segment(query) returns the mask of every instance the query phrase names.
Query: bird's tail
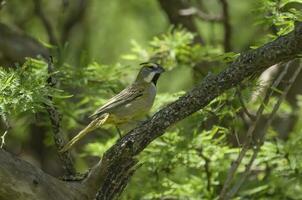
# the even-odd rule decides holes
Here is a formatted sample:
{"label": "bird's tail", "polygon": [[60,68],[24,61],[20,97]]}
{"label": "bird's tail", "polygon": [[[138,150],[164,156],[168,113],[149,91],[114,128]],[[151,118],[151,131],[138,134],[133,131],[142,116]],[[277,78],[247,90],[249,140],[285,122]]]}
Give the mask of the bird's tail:
{"label": "bird's tail", "polygon": [[99,127],[103,124],[105,123],[109,116],[108,112],[101,117],[99,117],[90,122],[88,126],[87,126],[81,131],[73,138],[66,144],[64,146],[59,152],[62,153],[68,150],[76,143],[88,133],[94,130]]}

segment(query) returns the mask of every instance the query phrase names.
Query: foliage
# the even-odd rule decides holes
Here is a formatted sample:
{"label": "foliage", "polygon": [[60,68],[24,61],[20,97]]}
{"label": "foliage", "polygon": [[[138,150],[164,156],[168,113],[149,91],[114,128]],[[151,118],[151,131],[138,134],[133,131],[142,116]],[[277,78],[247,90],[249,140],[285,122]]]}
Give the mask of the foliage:
{"label": "foliage", "polygon": [[[139,68],[139,63],[151,60],[158,62],[166,68],[166,72],[158,83],[159,91],[150,116],[164,106],[175,100],[185,93],[184,87],[176,85],[184,79],[191,81],[188,88],[193,87],[192,78],[196,83],[207,73],[221,71],[226,63],[233,61],[239,54],[235,52],[224,52],[221,38],[215,36],[222,33],[221,29],[212,24],[210,28],[201,23],[202,33],[212,32],[204,37],[209,41],[205,46],[193,41],[198,33],[191,33],[183,27],[171,27],[161,34],[157,34],[163,29],[164,25],[159,25],[162,29],[158,30],[141,22],[140,27],[147,29],[144,39],[140,38],[136,28],[133,38],[123,30],[123,22],[129,22],[132,27],[136,27],[135,15],[126,13],[127,18],[118,23],[118,29],[112,32],[132,39],[132,47],[113,41],[111,45],[103,47],[100,52],[94,51],[88,57],[100,54],[102,58],[112,54],[105,62],[98,62],[84,58],[87,52],[82,52],[81,57],[73,55],[74,62],[67,59],[62,62],[54,61],[55,73],[48,74],[48,63],[38,59],[27,59],[24,64],[13,69],[0,67],[0,115],[7,115],[13,128],[11,132],[13,139],[16,135],[31,138],[31,128],[35,123],[44,128],[47,134],[51,128],[46,122],[45,105],[54,105],[63,116],[61,126],[69,137],[89,123],[87,117],[108,99],[133,81]],[[261,95],[255,101],[252,97],[261,86],[257,81],[246,80],[240,90],[242,99],[237,96],[238,88],[232,89],[214,100],[205,108],[167,130],[166,134],[156,140],[141,153],[138,157],[142,165],[134,175],[121,198],[125,199],[217,199],[227,175],[231,163],[236,159],[246,135],[247,128],[251,125],[251,121],[244,115],[242,100],[251,113],[255,114],[262,101]],[[298,95],[298,103],[296,107],[284,101],[279,110],[276,123],[269,128],[265,140],[251,170],[251,174],[237,195],[234,199],[302,199],[301,159],[302,145],[302,97]],[[287,33],[292,30],[296,21],[302,20],[301,8],[302,0],[258,0],[257,12],[252,12],[257,16],[252,16],[246,11],[239,17],[237,12],[232,13],[235,19],[242,18],[258,18],[257,26],[249,27],[245,21],[234,39],[234,49],[242,49],[248,46],[261,43]],[[118,140],[115,128],[106,126],[92,134],[78,147],[77,167],[81,172],[90,167],[90,159],[101,155]],[[233,182],[240,179],[253,152],[251,147],[239,168]],[[263,121],[267,120],[268,114],[282,91],[272,87],[277,96],[272,97],[263,114]],[[283,123],[291,119],[295,116],[296,122],[294,127],[286,132],[287,138],[280,137]],[[122,6],[130,6],[125,3],[120,4],[111,0],[110,9],[121,15]],[[95,30],[95,34],[89,34],[91,43],[104,44],[97,37],[99,30]],[[113,50],[118,47],[123,48],[122,61],[116,61],[117,53]],[[51,74],[56,80],[56,85],[52,87],[46,83]],[[140,8],[142,13],[147,8],[141,3],[135,1],[134,5]],[[206,70],[197,78],[199,64]],[[253,35],[258,29],[268,31],[263,34]],[[248,8],[253,7],[246,1],[236,1],[240,4],[247,4]],[[35,21],[28,24],[33,24],[29,32],[35,32]],[[48,145],[52,145],[49,134],[45,140]],[[250,38],[242,33],[249,28]],[[22,118],[32,119],[20,125]],[[112,14],[105,10],[101,10],[101,15]],[[155,23],[148,14],[145,20]],[[34,120],[33,113],[43,116]],[[21,12],[16,18],[18,22],[23,16]],[[247,41],[242,45],[238,41],[242,38]],[[115,60],[114,64],[104,64],[108,61]],[[157,6],[149,2],[153,9]],[[77,52],[77,48],[67,48]],[[109,33],[101,32],[102,37]],[[164,16],[156,16],[157,20]],[[97,10],[92,15],[98,15]],[[108,27],[107,21],[103,26]],[[183,71],[189,72],[184,76]],[[108,37],[110,41],[115,40]]]}
{"label": "foliage", "polygon": [[165,33],[159,37],[155,37],[149,44],[149,49],[144,49],[135,42],[133,42],[133,46],[132,50],[133,54],[124,55],[123,58],[126,59],[138,60],[142,61],[149,60],[154,60],[166,67],[166,68],[171,69],[180,63],[191,64],[196,60],[196,51],[199,45],[193,44],[194,35],[193,34],[182,29],[176,29],[175,31],[171,28],[166,35]]}
{"label": "foliage", "polygon": [[263,23],[269,26],[274,26],[277,30],[276,34],[279,36],[288,33],[294,29],[294,24],[298,21],[302,21],[302,16],[300,11],[295,7],[295,3],[296,4],[302,3],[302,1],[298,0],[267,0],[265,1],[258,1],[261,5],[258,11],[259,11],[265,15],[265,17],[258,20],[260,21],[257,22]]}
{"label": "foliage", "polygon": [[51,104],[47,96],[54,93],[53,89],[47,85],[47,80],[49,76],[47,70],[47,63],[37,60],[32,59],[28,59],[21,68],[19,66],[16,70],[10,69],[0,68],[0,89],[1,93],[0,100],[0,113],[1,115],[5,114],[9,115],[22,113],[25,112],[36,112],[43,109],[43,104]]}

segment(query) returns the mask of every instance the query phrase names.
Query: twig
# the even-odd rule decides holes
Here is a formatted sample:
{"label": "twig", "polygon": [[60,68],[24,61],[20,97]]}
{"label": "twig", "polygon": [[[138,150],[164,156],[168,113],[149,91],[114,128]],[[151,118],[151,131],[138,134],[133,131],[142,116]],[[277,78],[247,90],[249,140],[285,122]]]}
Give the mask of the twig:
{"label": "twig", "polygon": [[238,182],[235,184],[227,195],[228,199],[232,198],[238,191],[248,176],[250,172],[251,167],[259,152],[262,145],[264,141],[265,136],[264,138],[266,132],[271,125],[273,120],[274,119],[279,108],[281,104],[284,100],[288,92],[292,86],[297,77],[301,71],[302,69],[302,64],[300,63],[299,67],[298,67],[289,81],[281,96],[280,96],[278,100],[274,106],[272,111],[269,116],[267,121],[263,129],[263,133],[260,137],[260,141],[258,143],[257,147],[254,149],[253,154],[244,172]]}
{"label": "twig", "polygon": [[258,150],[257,152],[254,148],[253,154],[249,162],[246,166],[245,172],[244,172],[239,180],[226,195],[225,199],[228,200],[226,199],[231,199],[231,197],[235,195],[243,183],[246,179],[250,171],[250,169],[252,165],[253,162],[257,156]]}
{"label": "twig", "polygon": [[46,16],[42,9],[41,2],[41,0],[34,0],[34,9],[36,14],[40,19],[48,35],[49,40],[50,44],[57,46],[58,44],[58,42],[56,38],[54,33],[53,28],[50,21]]}
{"label": "twig", "polygon": [[240,147],[242,147],[242,145],[238,136],[238,134],[236,130],[234,130],[234,134],[236,139],[237,145]]}
{"label": "twig", "polygon": [[240,103],[244,112],[250,119],[250,120],[254,121],[255,120],[255,116],[248,111],[247,107],[246,107],[244,102],[243,99],[241,92],[239,88],[236,88],[236,93],[238,97]]}
{"label": "twig", "polygon": [[[246,141],[244,143],[242,149],[237,158],[232,164],[228,172],[227,177],[224,183],[223,188],[220,193],[219,198],[220,200],[224,200],[227,199],[226,194],[227,191],[231,184],[231,182],[242,160],[249,149],[252,141],[253,140],[253,136],[256,129],[257,124],[258,124],[264,110],[270,98],[273,93],[273,89],[272,91],[271,89],[267,91],[265,96],[262,102],[257,111],[256,115],[256,119],[253,123],[248,130],[247,135]],[[276,79],[270,88],[275,88],[279,85],[283,78],[286,74],[290,64],[288,63],[280,74]]]}
{"label": "twig", "polygon": [[210,158],[205,155],[204,154],[201,148],[199,151],[200,158],[201,157],[203,158],[205,162],[204,167],[207,178],[207,189],[210,193],[211,189],[211,176],[212,176],[210,168],[210,162],[211,162]]}
{"label": "twig", "polygon": [[228,5],[227,0],[220,0],[220,1],[222,8],[222,20],[224,28],[224,51],[227,52],[231,51],[231,37],[232,31],[230,23],[229,10],[227,9],[229,9]]}
{"label": "twig", "polygon": [[0,136],[1,140],[1,143],[0,148],[4,148],[3,147],[5,144],[5,138],[8,133],[8,132],[11,127],[8,122],[6,115],[2,115],[2,118],[5,125],[5,130],[1,137]]}
{"label": "twig", "polygon": [[[61,128],[61,116],[57,109],[54,105],[47,105],[45,104],[46,109],[49,115],[52,126],[53,132],[53,136],[55,144],[58,150],[62,149],[64,145],[66,142],[63,136],[63,132]],[[71,155],[69,151],[67,151],[63,153],[58,153],[59,158],[63,164],[63,167],[66,172],[67,175],[72,175],[76,174],[76,173]],[[48,70],[49,74],[52,74],[53,70],[53,61],[51,57],[50,58],[48,62]],[[50,75],[49,79],[47,80],[48,84],[53,88],[56,82],[56,81],[54,77]],[[48,96],[48,98],[52,103],[52,96]]]}
{"label": "twig", "polygon": [[4,134],[1,136],[1,144],[0,148],[4,148],[3,147],[5,143],[5,137],[8,132],[8,130],[5,130]]}
{"label": "twig", "polygon": [[208,14],[195,7],[189,7],[191,8],[181,9],[179,12],[179,14],[183,16],[187,16],[194,15],[205,21],[214,22],[222,22],[223,19],[222,16],[216,16]]}

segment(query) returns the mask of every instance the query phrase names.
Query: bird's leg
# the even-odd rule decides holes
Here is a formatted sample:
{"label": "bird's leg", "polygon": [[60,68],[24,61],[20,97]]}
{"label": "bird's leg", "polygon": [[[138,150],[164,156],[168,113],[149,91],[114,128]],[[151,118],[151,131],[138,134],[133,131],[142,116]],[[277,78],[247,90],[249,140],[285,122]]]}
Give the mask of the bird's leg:
{"label": "bird's leg", "polygon": [[120,129],[119,130],[118,126],[115,126],[120,138],[122,138],[122,135]]}

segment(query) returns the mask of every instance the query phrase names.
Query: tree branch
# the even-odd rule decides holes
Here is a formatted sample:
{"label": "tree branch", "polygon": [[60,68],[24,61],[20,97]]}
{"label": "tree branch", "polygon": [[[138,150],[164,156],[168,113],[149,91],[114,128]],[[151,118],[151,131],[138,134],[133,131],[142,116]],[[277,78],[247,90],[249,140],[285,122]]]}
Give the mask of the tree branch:
{"label": "tree branch", "polygon": [[49,20],[46,16],[42,9],[41,2],[41,0],[34,0],[35,11],[36,15],[40,18],[43,25],[48,35],[49,40],[50,44],[55,45],[53,46],[58,46],[58,41],[54,33],[54,31],[50,21]]}
{"label": "tree branch", "polygon": [[229,13],[229,8],[227,0],[220,0],[220,1],[222,8],[222,20],[224,28],[224,51],[227,52],[231,51],[231,29]]}
{"label": "tree branch", "polygon": [[302,24],[298,23],[294,31],[271,42],[259,48],[243,53],[223,71],[216,76],[212,75],[207,76],[204,80],[193,89],[177,100],[156,113],[151,119],[146,121],[140,126],[131,131],[119,140],[109,149],[104,154],[101,160],[91,171],[87,178],[80,183],[75,183],[71,182],[65,183],[45,174],[40,170],[24,162],[12,157],[7,153],[0,149],[0,195],[1,199],[6,200],[14,199],[18,200],[39,199],[53,200],[62,199],[84,200],[92,199],[98,191],[98,199],[104,200],[117,198],[126,186],[129,179],[135,171],[138,162],[135,157],[155,139],[164,134],[165,130],[175,123],[185,118],[209,104],[215,98],[227,90],[237,85],[246,78],[254,74],[256,71],[265,69],[274,64],[287,61],[297,57],[302,51]]}
{"label": "tree branch", "polygon": [[11,28],[4,24],[0,23],[0,55],[1,65],[5,66],[9,66],[17,62],[21,63],[25,61],[25,57],[36,57],[39,55],[45,58],[49,57],[49,53],[47,49],[36,40],[33,38],[22,33],[12,30]]}
{"label": "tree branch", "polygon": [[199,9],[194,7],[190,7],[190,8],[183,9],[179,11],[179,14],[183,16],[186,16],[195,15],[201,19],[205,21],[212,22],[221,22],[223,21],[223,17],[221,16],[216,16],[208,14]]}
{"label": "tree branch", "polygon": [[288,70],[289,64],[286,65],[286,66],[276,79],[269,89],[266,93],[264,98],[258,109],[256,114],[256,118],[253,122],[251,126],[249,128],[246,134],[247,137],[243,146],[236,160],[232,162],[232,164],[227,174],[227,177],[225,181],[222,189],[220,193],[219,198],[220,200],[224,200],[227,199],[226,194],[227,196],[227,191],[230,186],[234,176],[238,168],[247,152],[251,147],[253,140],[253,135],[255,134],[256,128],[260,121],[263,112],[265,108],[269,101],[269,100],[273,93],[273,90],[270,88],[277,88],[281,81],[282,81]]}
{"label": "tree branch", "polygon": [[[107,196],[114,197],[113,190],[107,190],[111,183],[120,182],[124,175],[128,175],[129,166],[134,162],[133,159],[137,155],[154,140],[163,134],[168,127],[190,115],[204,107],[215,98],[227,90],[237,85],[246,78],[252,75],[256,72],[264,69],[277,63],[287,61],[297,57],[302,51],[302,24],[298,23],[294,31],[271,42],[257,49],[251,50],[241,54],[230,66],[216,76],[212,75],[208,76],[197,86],[192,90],[155,114],[151,119],[146,121],[140,126],[131,131],[123,137],[104,154],[102,159],[105,164],[95,176],[101,176],[102,181],[99,196]],[[91,179],[89,175],[87,182]],[[118,174],[122,176],[114,176]],[[111,173],[104,173],[106,171]]]}
{"label": "tree branch", "polygon": [[199,156],[203,159],[205,163],[204,166],[204,170],[206,174],[207,180],[207,189],[210,193],[211,191],[211,185],[212,187],[211,180],[212,174],[210,169],[210,165],[211,159],[208,157],[203,153],[203,149],[202,148],[200,149],[196,149],[196,152],[197,150]]}
{"label": "tree branch", "polygon": [[6,115],[3,114],[1,117],[5,126],[5,130],[3,134],[2,134],[0,138],[1,140],[0,148],[4,148],[3,147],[5,144],[5,138],[8,133],[9,129],[11,129],[11,127],[7,119]]}
{"label": "tree branch", "polygon": [[85,193],[79,183],[69,183],[61,181],[45,173],[41,170],[24,161],[20,160],[17,158],[6,152],[2,149],[0,149],[0,200],[31,200],[35,199],[44,200],[88,200],[93,198],[92,197],[88,198],[87,193]]}
{"label": "tree branch", "polygon": [[[49,105],[45,104],[46,109],[49,115],[53,131],[53,136],[55,144],[58,150],[62,149],[64,145],[66,142],[64,137],[64,134],[61,128],[61,118],[62,118],[56,107],[52,105]],[[72,157],[71,156],[70,151],[66,151],[66,152],[57,154],[59,155],[59,160],[63,163],[63,167],[67,175],[75,175],[76,173],[74,166]],[[52,74],[54,70],[53,67],[53,62],[51,56],[48,61],[48,72],[51,76],[47,79],[48,83],[51,87],[55,87],[56,81]],[[52,103],[52,96],[48,96],[49,99]]]}
{"label": "tree branch", "polygon": [[253,154],[248,163],[244,172],[241,176],[237,183],[233,186],[229,193],[227,193],[226,198],[227,199],[231,199],[238,191],[250,173],[251,168],[257,156],[264,141],[265,135],[268,129],[271,125],[281,104],[284,100],[286,96],[291,88],[297,77],[300,73],[302,69],[302,66],[301,61],[299,65],[297,68],[287,84],[287,85],[282,94],[278,99],[278,100],[274,106],[272,111],[269,116],[267,121],[263,129],[263,133],[260,137],[258,144],[253,150]]}
{"label": "tree branch", "polygon": [[251,121],[254,121],[255,120],[255,116],[249,112],[249,111],[245,105],[241,92],[242,87],[239,85],[240,86],[236,88],[236,93],[238,97],[240,104],[245,115],[248,116]]}

